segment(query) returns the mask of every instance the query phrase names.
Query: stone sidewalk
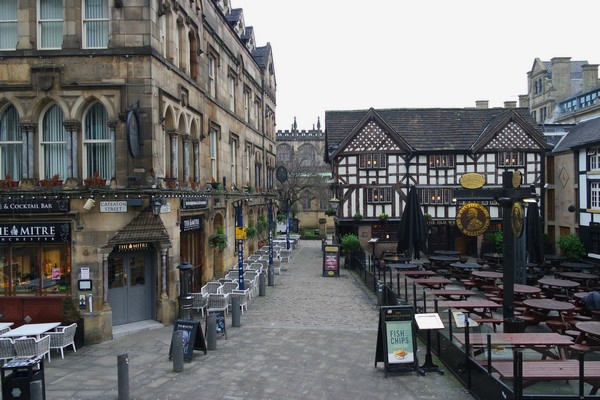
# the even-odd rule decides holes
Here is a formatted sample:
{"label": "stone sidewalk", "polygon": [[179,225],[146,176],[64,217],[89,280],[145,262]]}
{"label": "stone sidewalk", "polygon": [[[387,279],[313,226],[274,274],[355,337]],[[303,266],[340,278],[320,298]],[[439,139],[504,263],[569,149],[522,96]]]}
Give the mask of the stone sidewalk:
{"label": "stone sidewalk", "polygon": [[[117,356],[127,353],[129,360],[129,399],[216,399],[239,400],[288,399],[404,399],[464,399],[473,398],[449,372],[444,375],[433,373],[418,377],[416,372],[384,375],[383,362],[374,367],[377,336],[378,314],[377,299],[350,271],[342,269],[339,277],[322,277],[321,241],[301,241],[285,269],[275,277],[275,286],[266,286],[266,296],[257,297],[241,317],[241,327],[232,328],[230,315],[226,317],[228,338],[218,337],[217,349],[207,352],[195,351],[192,363],[185,363],[183,372],[173,372],[173,365],[168,356],[173,327],[151,324],[154,328],[116,336],[112,341],[83,347],[75,353],[67,349],[64,361],[55,351],[50,362],[46,362],[46,396],[47,400],[70,399],[118,399]],[[425,345],[419,342],[420,362],[424,361]]]}

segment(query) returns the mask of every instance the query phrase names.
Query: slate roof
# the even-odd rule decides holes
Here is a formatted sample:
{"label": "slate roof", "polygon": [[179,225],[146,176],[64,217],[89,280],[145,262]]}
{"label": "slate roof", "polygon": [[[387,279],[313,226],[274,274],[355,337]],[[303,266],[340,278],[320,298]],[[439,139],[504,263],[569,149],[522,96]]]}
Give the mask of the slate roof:
{"label": "slate roof", "polygon": [[[545,143],[545,139],[539,127],[531,117],[527,108],[510,109],[504,108],[495,108],[479,109],[475,108],[447,109],[433,108],[435,109],[383,109],[377,110],[371,109],[385,121],[389,127],[416,151],[421,152],[435,152],[444,151],[469,152],[478,139],[484,136],[516,113],[521,118],[528,123],[539,141]],[[327,145],[330,153],[337,147],[356,126],[370,110],[357,110],[353,111],[325,111],[325,126]]]}
{"label": "slate roof", "polygon": [[252,52],[252,56],[253,58],[260,68],[266,68],[268,64],[269,59],[269,55],[271,51],[271,48],[269,43],[265,46],[260,47],[256,47]]}
{"label": "slate roof", "polygon": [[144,210],[112,238],[108,242],[106,247],[113,247],[119,244],[153,242],[159,242],[167,247],[171,247],[169,235],[160,217],[155,217],[149,207]]}
{"label": "slate roof", "polygon": [[590,120],[584,121],[579,123],[570,130],[555,147],[552,153],[556,153],[567,152],[577,148],[600,144],[600,118],[595,118]]}

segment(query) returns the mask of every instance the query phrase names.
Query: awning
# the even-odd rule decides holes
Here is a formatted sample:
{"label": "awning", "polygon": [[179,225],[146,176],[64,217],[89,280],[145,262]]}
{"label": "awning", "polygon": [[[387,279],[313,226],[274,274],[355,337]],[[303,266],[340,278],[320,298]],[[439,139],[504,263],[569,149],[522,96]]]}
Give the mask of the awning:
{"label": "awning", "polygon": [[154,216],[149,207],[144,210],[112,238],[108,242],[106,247],[111,248],[117,245],[131,243],[139,243],[148,242],[159,243],[161,248],[168,248],[172,247],[169,235],[163,223],[161,218]]}

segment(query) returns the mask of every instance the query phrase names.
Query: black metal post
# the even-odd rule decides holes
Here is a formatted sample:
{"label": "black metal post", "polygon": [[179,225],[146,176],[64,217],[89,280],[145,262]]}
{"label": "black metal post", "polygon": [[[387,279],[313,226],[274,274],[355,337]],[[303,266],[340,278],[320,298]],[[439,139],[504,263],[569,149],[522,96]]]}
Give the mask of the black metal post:
{"label": "black metal post", "polygon": [[274,276],[273,253],[273,237],[272,233],[273,229],[273,203],[271,198],[268,204],[268,210],[269,232],[269,252],[268,275],[268,286],[274,286]]}
{"label": "black metal post", "polygon": [[[238,285],[240,290],[245,290],[244,277],[244,271],[243,267],[244,261],[244,240],[240,237],[241,238],[236,237],[236,243],[237,248],[238,260]],[[243,228],[243,199],[233,203],[234,208],[236,216],[236,236],[237,234],[238,228]]]}

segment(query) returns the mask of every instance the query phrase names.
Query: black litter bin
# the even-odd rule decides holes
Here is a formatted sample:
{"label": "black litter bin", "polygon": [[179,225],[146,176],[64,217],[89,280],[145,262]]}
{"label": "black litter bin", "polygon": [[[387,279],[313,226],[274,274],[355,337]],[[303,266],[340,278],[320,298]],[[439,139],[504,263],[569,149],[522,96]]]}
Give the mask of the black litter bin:
{"label": "black litter bin", "polygon": [[[39,400],[45,400],[45,384],[43,358],[21,359],[16,358],[1,366],[2,400],[22,400],[26,399]],[[32,383],[38,386],[32,390]],[[40,395],[39,382],[41,382],[41,397]]]}

